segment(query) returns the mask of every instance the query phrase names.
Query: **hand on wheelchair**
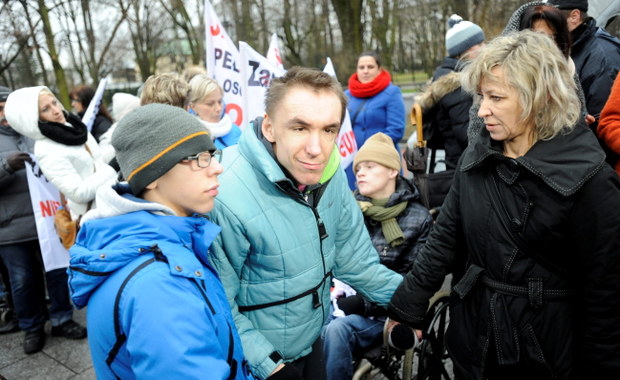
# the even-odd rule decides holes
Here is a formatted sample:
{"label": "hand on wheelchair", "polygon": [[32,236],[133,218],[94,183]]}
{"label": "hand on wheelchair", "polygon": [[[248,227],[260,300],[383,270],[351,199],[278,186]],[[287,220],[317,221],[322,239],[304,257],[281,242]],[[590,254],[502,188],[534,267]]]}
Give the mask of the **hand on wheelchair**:
{"label": "hand on wheelchair", "polygon": [[413,348],[422,338],[422,330],[415,330],[394,320],[389,319],[385,322],[387,323],[388,337],[388,344],[392,347],[404,351]]}
{"label": "hand on wheelchair", "polygon": [[355,314],[365,316],[365,303],[363,297],[357,294],[351,296],[345,297],[341,297],[337,299],[338,308],[343,311],[347,315]]}

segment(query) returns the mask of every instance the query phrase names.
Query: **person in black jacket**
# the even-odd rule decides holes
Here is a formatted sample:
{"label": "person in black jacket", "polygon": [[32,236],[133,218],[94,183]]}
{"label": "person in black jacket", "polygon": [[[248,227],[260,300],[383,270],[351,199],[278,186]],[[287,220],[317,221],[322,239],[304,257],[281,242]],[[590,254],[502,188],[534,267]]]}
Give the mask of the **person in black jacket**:
{"label": "person in black jacket", "polygon": [[[81,119],[83,117],[87,109],[95,94],[95,89],[85,85],[81,85],[72,89],[70,93],[71,101],[73,107]],[[113,122],[112,117],[103,102],[99,106],[98,112],[96,114],[92,127],[90,131],[98,143],[101,137],[111,126]]]}
{"label": "person in black jacket", "polygon": [[472,104],[472,97],[460,88],[460,71],[468,61],[476,57],[479,50],[484,44],[485,36],[483,30],[477,25],[469,21],[464,21],[460,16],[453,14],[448,21],[449,27],[445,42],[448,55],[435,71],[432,81],[426,91],[417,97],[415,101],[420,104],[424,112],[424,120],[432,120],[432,129],[442,137],[438,139],[443,146],[431,146],[432,149],[445,149],[445,160],[446,170],[454,169],[460,156],[468,144],[467,131],[469,120],[469,110]]}
{"label": "person in black jacket", "polygon": [[[588,114],[594,116],[595,121],[589,125],[592,131],[596,133],[600,114],[609,96],[612,85],[620,68],[620,41],[602,28],[596,26],[596,20],[588,16],[588,0],[550,0],[549,3],[558,7],[566,16],[567,25],[571,35],[571,55],[584,92]],[[607,162],[613,166],[618,159],[618,155],[608,148],[603,141],[598,141],[607,153]]]}
{"label": "person in black jacket", "polygon": [[620,180],[604,160],[604,154],[581,115],[579,101],[567,62],[552,39],[542,34],[527,30],[502,36],[490,42],[464,71],[463,88],[476,95],[477,114],[484,124],[463,154],[456,171],[454,182],[428,240],[403,283],[396,291],[389,305],[391,316],[421,330],[429,298],[439,289],[452,263],[463,258],[468,264],[465,274],[454,287],[450,299],[450,323],[446,336],[446,345],[454,364],[455,373],[459,379],[586,378],[619,378],[620,372],[620,255]]}

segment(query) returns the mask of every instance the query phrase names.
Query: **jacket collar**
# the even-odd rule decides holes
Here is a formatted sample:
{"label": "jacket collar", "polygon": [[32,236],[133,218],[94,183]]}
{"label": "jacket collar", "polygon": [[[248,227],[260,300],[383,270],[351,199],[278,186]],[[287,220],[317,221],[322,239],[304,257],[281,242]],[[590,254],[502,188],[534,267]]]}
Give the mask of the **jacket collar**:
{"label": "jacket collar", "polygon": [[596,22],[592,17],[588,17],[584,22],[577,27],[570,33],[572,41],[571,48],[573,55],[577,52],[581,51],[585,43],[595,34],[597,30]]}
{"label": "jacket collar", "polygon": [[[580,122],[569,134],[561,134],[550,140],[536,142],[525,155],[514,159],[516,163],[544,181],[551,188],[563,196],[570,196],[580,189],[583,184],[600,170],[605,163],[605,156],[593,134],[584,122]],[[482,165],[486,162],[496,161],[511,166],[507,162],[512,160],[502,154],[501,143],[493,141],[485,128],[478,135],[474,143],[469,145],[463,154],[460,170],[464,172],[472,170]],[[513,175],[503,176],[505,180],[512,181],[516,180],[517,173]]]}

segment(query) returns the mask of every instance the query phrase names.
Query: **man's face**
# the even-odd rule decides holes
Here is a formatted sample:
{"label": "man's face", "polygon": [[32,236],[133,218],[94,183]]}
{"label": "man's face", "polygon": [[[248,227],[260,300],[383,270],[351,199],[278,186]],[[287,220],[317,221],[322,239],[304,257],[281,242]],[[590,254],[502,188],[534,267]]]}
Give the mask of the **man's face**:
{"label": "man's face", "polygon": [[5,117],[5,113],[4,109],[5,105],[6,102],[0,102],[0,125],[4,127],[8,127],[9,126],[8,122]]}
{"label": "man's face", "polygon": [[262,125],[262,132],[266,139],[273,143],[273,148],[278,161],[293,177],[298,184],[305,185],[310,185],[318,183],[327,164],[335,143],[340,126],[342,108],[341,103],[337,95],[329,91],[316,92],[304,87],[299,86],[289,89],[276,108],[272,115],[266,115]]}

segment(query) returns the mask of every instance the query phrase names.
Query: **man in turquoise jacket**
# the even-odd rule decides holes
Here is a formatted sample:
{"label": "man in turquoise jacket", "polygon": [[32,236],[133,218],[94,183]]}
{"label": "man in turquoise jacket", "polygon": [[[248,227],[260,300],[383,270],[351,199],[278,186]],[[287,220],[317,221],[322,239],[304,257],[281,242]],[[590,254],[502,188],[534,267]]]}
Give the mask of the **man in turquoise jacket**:
{"label": "man in turquoise jacket", "polygon": [[238,145],[225,149],[223,156],[224,173],[220,177],[221,191],[210,217],[224,228],[212,245],[211,259],[223,282],[252,372],[260,378],[281,379],[322,379],[325,372],[319,339],[320,331],[328,315],[330,303],[329,293],[331,276],[335,276],[374,302],[385,306],[402,280],[402,276],[381,265],[365,228],[362,215],[348,187],[345,173],[340,167],[335,142],[346,108],[346,99],[338,82],[327,74],[307,68],[293,68],[284,76],[273,80],[266,96],[266,116],[253,121],[243,132]]}

